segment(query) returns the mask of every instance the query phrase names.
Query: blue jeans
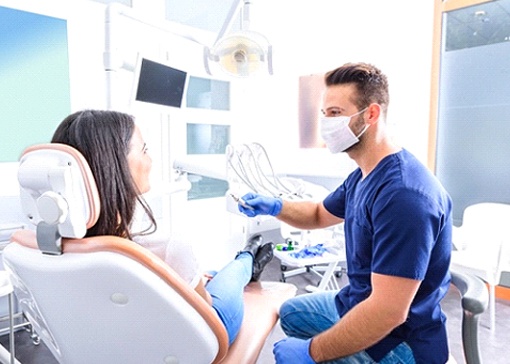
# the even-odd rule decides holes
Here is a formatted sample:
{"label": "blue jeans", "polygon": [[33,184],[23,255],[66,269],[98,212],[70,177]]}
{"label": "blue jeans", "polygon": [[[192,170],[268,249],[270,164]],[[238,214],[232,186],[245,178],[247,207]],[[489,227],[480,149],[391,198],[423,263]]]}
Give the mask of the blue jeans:
{"label": "blue jeans", "polygon": [[[280,310],[280,320],[281,326],[286,335],[289,336],[303,339],[307,339],[330,328],[341,319],[336,308],[335,301],[335,297],[338,291],[325,291],[315,293],[300,295],[290,299],[283,304]],[[388,353],[379,363],[384,364],[414,364],[415,362],[411,349],[408,344],[404,342]],[[376,363],[364,350],[353,355],[339,359],[328,361],[329,364],[369,364]]]}
{"label": "blue jeans", "polygon": [[227,264],[223,269],[213,275],[215,276],[207,283],[206,288],[212,298],[212,305],[218,314],[228,333],[229,339],[229,346],[235,340],[242,324],[244,312],[244,302],[243,297],[244,287],[251,281],[253,266],[253,256],[249,253],[245,252],[238,255],[236,259]]}

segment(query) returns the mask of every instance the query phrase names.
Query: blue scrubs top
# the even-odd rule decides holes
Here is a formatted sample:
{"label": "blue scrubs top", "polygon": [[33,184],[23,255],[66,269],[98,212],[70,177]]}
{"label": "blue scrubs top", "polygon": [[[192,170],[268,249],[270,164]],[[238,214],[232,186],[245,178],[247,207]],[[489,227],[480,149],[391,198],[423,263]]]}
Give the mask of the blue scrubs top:
{"label": "blue scrubs top", "polygon": [[337,311],[342,316],[357,304],[367,298],[371,292],[371,273],[403,277],[422,281],[413,301],[406,322],[396,328],[385,338],[365,351],[377,362],[404,340],[411,348],[417,363],[445,363],[448,358],[448,351],[445,316],[440,307],[440,302],[448,290],[450,280],[449,271],[451,248],[452,220],[451,213],[452,205],[450,197],[436,178],[409,151],[404,150],[383,159],[364,180],[358,168],[342,184],[323,201],[325,208],[334,215],[345,219],[345,235],[349,284],[340,291],[336,298]]}

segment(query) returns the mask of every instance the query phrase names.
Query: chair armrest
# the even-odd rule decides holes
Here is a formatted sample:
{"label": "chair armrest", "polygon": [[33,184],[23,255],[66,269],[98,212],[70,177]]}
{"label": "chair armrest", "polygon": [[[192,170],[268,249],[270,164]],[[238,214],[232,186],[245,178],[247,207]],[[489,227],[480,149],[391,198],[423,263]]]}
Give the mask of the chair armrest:
{"label": "chair armrest", "polygon": [[482,280],[475,276],[462,273],[451,270],[451,281],[454,286],[456,286],[459,291],[462,298],[462,306],[463,310],[468,312],[473,315],[482,314],[488,306],[488,302],[489,298],[487,288]]}
{"label": "chair armrest", "polygon": [[451,281],[453,285],[457,287],[462,298],[461,302],[463,310],[462,325],[462,335],[464,354],[467,364],[480,364],[481,360],[478,342],[478,323],[480,314],[486,310],[489,298],[487,289],[484,282],[476,276],[453,271],[451,269]]}

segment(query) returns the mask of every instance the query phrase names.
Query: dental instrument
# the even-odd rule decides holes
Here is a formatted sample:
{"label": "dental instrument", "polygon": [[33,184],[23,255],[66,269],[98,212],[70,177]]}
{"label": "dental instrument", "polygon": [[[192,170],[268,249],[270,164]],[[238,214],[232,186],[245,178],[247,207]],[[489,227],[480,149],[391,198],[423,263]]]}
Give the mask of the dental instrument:
{"label": "dental instrument", "polygon": [[246,203],[241,197],[239,197],[232,193],[230,193],[230,196],[239,204],[245,208],[250,209],[248,210],[253,210],[254,208]]}

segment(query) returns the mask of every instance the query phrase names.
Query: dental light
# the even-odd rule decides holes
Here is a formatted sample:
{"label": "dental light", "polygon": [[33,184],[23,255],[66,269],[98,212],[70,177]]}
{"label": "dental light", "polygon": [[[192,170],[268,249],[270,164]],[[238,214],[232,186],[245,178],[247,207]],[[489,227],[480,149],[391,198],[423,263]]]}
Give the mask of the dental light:
{"label": "dental light", "polygon": [[238,10],[240,3],[233,5],[229,14],[212,48],[204,46],[204,65],[207,73],[212,75],[211,65],[215,66],[230,76],[243,77],[248,77],[258,73],[267,67],[267,72],[271,75],[273,74],[272,63],[272,47],[265,36],[257,32],[249,30],[249,12],[250,0],[244,0],[241,12],[241,30],[225,36],[225,34]]}

